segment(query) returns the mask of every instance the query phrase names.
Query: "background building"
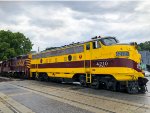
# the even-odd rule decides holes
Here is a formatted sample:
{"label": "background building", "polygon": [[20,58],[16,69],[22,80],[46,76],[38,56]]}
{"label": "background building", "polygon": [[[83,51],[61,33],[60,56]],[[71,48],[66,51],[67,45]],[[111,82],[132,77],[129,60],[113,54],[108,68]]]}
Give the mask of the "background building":
{"label": "background building", "polygon": [[146,70],[150,71],[150,52],[148,51],[139,51],[142,56],[142,63],[145,65],[146,69]]}

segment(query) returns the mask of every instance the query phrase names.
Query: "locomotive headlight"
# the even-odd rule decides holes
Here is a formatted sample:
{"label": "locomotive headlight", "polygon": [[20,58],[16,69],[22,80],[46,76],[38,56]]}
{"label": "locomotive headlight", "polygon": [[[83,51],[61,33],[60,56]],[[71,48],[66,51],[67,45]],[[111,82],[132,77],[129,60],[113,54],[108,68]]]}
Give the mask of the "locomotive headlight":
{"label": "locomotive headlight", "polygon": [[117,53],[116,51],[116,56],[129,56],[129,52],[127,51],[118,51]]}

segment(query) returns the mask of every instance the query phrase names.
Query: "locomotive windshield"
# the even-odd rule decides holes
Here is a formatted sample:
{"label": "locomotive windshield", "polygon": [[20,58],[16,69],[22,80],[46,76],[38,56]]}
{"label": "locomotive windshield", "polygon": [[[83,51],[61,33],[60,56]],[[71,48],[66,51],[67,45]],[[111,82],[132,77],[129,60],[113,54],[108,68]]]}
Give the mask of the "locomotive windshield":
{"label": "locomotive windshield", "polygon": [[102,43],[107,46],[112,45],[118,43],[118,42],[115,38],[111,37],[107,37],[109,38],[105,38],[101,39]]}

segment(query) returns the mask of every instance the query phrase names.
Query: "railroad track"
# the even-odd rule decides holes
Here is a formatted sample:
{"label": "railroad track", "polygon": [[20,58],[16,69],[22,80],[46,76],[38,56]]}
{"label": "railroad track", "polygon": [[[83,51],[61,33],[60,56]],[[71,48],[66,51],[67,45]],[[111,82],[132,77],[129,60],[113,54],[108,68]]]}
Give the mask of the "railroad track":
{"label": "railroad track", "polygon": [[[23,85],[18,83],[12,82],[10,84],[17,87],[25,89],[30,91],[34,91],[36,93],[45,94],[50,96],[53,97],[57,98],[62,100],[62,102],[64,101],[68,101],[72,103],[78,104],[94,109],[92,108],[97,109],[94,111],[98,111],[99,110],[107,113],[107,112],[111,113],[120,112],[126,112],[127,109],[130,110],[128,113],[134,113],[135,111],[138,112],[137,110],[146,110],[150,111],[150,106],[146,105],[129,102],[115,99],[105,97],[101,96],[96,96],[91,94],[87,94],[75,91],[70,91],[72,90],[58,88],[51,86],[46,86],[42,84],[38,84],[36,82],[32,83],[27,83],[27,82],[24,84]],[[121,107],[117,109],[118,106],[120,106]],[[91,102],[94,101],[95,101],[95,103]],[[38,85],[38,87],[36,86]],[[72,95],[72,99],[71,97]]]}

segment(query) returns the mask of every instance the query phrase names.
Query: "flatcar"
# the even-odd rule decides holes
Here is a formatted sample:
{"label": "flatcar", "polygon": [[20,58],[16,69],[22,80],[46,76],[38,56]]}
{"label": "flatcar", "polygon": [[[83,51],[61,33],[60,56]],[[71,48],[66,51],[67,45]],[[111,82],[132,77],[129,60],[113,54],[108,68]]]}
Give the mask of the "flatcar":
{"label": "flatcar", "polygon": [[62,81],[70,81],[74,82],[75,81],[80,82],[81,85],[96,88],[104,88],[109,90],[118,91],[125,90],[129,93],[139,93],[137,92],[145,93],[147,89],[146,84],[148,81],[145,77],[143,72],[141,68],[141,55],[138,53],[137,48],[137,44],[135,43],[127,44],[123,44],[119,43],[117,39],[114,37],[104,37],[96,36],[89,41],[80,43],[75,43],[47,51],[34,54],[30,54],[29,56],[31,60],[30,65],[30,77],[32,78],[36,78],[40,80],[44,80],[55,79]]}

